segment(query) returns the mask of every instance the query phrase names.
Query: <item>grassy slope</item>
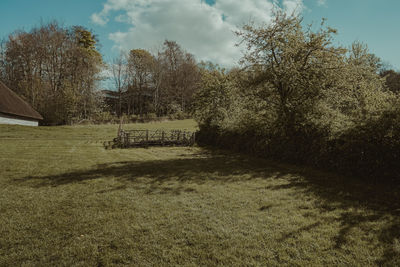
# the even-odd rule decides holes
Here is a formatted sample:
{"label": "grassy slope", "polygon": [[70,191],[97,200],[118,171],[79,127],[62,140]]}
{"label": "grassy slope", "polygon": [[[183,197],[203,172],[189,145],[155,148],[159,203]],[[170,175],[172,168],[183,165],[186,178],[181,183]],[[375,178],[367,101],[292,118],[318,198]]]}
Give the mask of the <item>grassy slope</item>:
{"label": "grassy slope", "polygon": [[[386,188],[366,187],[332,175],[272,163],[268,161],[219,151],[213,151],[197,148],[163,148],[108,150],[102,149],[102,141],[113,139],[118,126],[34,127],[0,126],[0,266],[27,265],[102,265],[121,264],[144,265],[279,265],[353,265],[400,264],[400,207],[398,191]],[[194,121],[181,121],[128,126],[146,128],[196,128]]]}

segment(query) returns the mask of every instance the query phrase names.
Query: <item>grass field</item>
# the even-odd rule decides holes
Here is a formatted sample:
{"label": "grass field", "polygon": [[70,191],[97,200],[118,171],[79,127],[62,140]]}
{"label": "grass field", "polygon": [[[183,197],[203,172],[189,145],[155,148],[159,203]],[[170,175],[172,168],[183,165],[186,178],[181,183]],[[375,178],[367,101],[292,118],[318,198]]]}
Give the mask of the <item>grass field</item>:
{"label": "grass field", "polygon": [[[343,177],[226,152],[192,147],[105,150],[102,146],[103,141],[113,139],[119,126],[103,126],[47,127],[32,128],[13,126],[0,126],[0,266],[89,266],[128,265],[138,266],[205,265],[249,266],[256,265],[288,265],[292,266],[345,265],[361,266],[380,265],[400,265],[400,197],[398,188],[362,184]],[[194,129],[197,125],[191,120],[130,125],[126,128],[165,128]]]}

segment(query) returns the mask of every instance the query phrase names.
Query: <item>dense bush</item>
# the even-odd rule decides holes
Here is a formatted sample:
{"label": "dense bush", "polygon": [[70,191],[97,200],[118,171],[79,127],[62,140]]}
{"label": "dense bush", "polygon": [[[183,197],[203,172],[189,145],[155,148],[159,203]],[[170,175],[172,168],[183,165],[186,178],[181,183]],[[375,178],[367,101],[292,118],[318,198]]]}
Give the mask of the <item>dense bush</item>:
{"label": "dense bush", "polygon": [[328,27],[312,32],[311,27],[304,29],[301,25],[301,19],[283,14],[277,14],[274,22],[268,26],[258,27],[247,24],[239,34],[249,50],[242,60],[243,66],[241,70],[236,69],[226,72],[215,67],[202,70],[203,88],[197,94],[195,100],[195,117],[201,126],[197,138],[199,144],[212,145],[261,155],[283,161],[310,165],[365,177],[390,180],[396,178],[399,182],[400,167],[397,163],[400,156],[400,110],[395,108],[398,102],[395,94],[386,89],[385,82],[378,74],[379,61],[362,43],[354,43],[349,50],[332,45],[334,30]]}
{"label": "dense bush", "polygon": [[400,165],[398,164],[400,157],[400,110],[395,109],[384,112],[379,118],[370,120],[365,123],[350,129],[334,140],[329,143],[330,153],[330,158],[332,167],[350,173],[360,174],[376,178],[380,178],[384,177],[399,182],[400,172]]}

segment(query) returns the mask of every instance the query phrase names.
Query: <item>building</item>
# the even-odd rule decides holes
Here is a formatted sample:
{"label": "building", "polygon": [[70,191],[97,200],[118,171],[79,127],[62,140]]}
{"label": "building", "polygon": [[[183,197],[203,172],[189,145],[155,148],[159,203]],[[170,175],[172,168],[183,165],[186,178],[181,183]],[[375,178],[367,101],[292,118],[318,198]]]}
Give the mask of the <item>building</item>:
{"label": "building", "polygon": [[36,111],[26,102],[14,92],[5,85],[0,81],[0,124],[12,124],[16,125],[37,126],[40,120],[43,120],[43,117]]}

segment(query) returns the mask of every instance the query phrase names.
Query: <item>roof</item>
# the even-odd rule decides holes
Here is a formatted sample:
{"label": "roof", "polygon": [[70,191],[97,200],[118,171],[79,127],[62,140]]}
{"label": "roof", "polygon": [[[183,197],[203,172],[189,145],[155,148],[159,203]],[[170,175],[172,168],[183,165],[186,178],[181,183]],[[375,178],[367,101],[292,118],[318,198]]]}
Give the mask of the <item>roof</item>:
{"label": "roof", "polygon": [[0,81],[0,112],[2,113],[19,116],[34,119],[41,120],[44,118],[25,101]]}

